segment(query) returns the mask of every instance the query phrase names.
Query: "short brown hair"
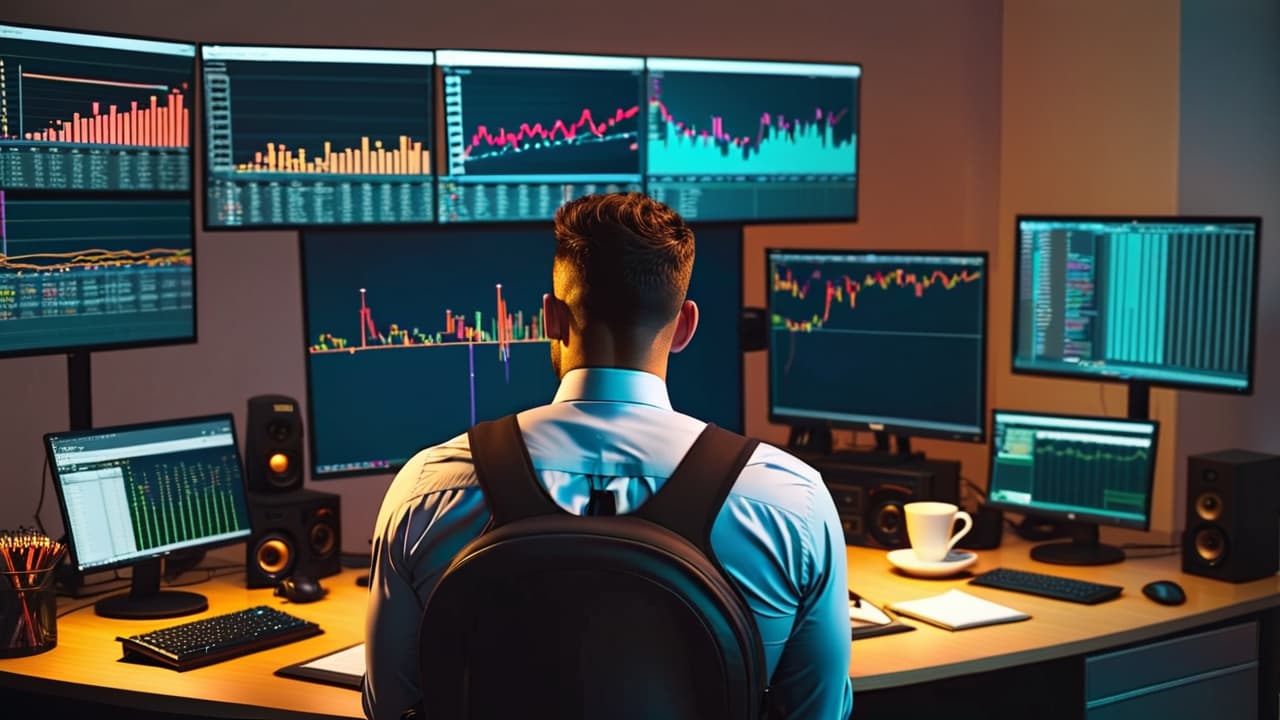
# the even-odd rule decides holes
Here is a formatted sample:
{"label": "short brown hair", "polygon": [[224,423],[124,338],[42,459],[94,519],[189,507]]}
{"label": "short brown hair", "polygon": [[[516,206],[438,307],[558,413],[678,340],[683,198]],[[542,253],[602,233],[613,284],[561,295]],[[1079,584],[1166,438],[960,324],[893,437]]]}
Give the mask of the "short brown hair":
{"label": "short brown hair", "polygon": [[602,323],[609,326],[657,329],[674,319],[686,297],[695,255],[695,235],[678,212],[640,192],[584,196],[563,205],[555,216],[556,272],[571,271],[575,290],[563,298],[579,323]]}

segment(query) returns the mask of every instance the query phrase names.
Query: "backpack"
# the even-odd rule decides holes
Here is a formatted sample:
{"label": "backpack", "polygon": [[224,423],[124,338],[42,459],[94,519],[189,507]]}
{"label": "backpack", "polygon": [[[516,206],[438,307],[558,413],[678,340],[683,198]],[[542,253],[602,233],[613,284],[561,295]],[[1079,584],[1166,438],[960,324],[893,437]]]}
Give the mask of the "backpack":
{"label": "backpack", "polygon": [[514,414],[470,429],[469,437],[478,480],[492,514],[490,529],[461,549],[441,577],[426,605],[418,634],[424,716],[433,720],[528,718],[636,720],[759,720],[766,705],[766,672],[762,645],[751,610],[716,560],[710,544],[711,528],[724,501],[758,443],[709,424],[662,488],[632,514],[575,516],[557,506],[537,479]]}

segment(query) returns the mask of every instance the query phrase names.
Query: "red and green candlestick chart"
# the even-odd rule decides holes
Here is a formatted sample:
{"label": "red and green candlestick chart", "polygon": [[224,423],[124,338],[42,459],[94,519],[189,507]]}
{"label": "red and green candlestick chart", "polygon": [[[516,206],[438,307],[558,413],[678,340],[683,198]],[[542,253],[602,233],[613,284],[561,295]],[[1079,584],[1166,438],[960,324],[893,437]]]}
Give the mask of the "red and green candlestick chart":
{"label": "red and green candlestick chart", "polygon": [[379,330],[368,302],[367,289],[361,287],[359,317],[360,335],[359,346],[345,338],[322,332],[308,351],[312,354],[341,353],[353,354],[364,351],[419,348],[468,347],[471,417],[471,424],[476,423],[475,348],[482,345],[496,346],[499,361],[503,363],[505,380],[510,383],[510,366],[511,346],[515,344],[547,342],[543,310],[526,314],[520,310],[511,312],[502,293],[502,284],[497,284],[495,292],[495,314],[486,322],[482,311],[477,310],[470,316],[450,310],[445,311],[443,330],[425,331],[417,327],[406,329],[395,323],[387,324],[385,332]]}
{"label": "red and green candlestick chart", "polygon": [[358,345],[347,338],[326,332],[319,335],[315,344],[309,347],[309,353],[354,353],[363,351],[421,347],[455,346],[459,344],[484,345],[495,345],[503,362],[509,360],[511,344],[546,342],[544,318],[541,310],[527,314],[520,310],[510,312],[500,284],[496,286],[495,314],[486,322],[483,311],[476,310],[471,316],[449,310],[445,311],[443,328],[435,331],[423,330],[416,326],[410,329],[391,322],[381,331],[373,316],[373,310],[368,304],[367,289],[361,287],[359,315],[360,338]]}
{"label": "red and green candlestick chart", "polygon": [[772,327],[783,327],[792,332],[809,332],[822,329],[829,322],[833,305],[840,306],[847,302],[849,310],[856,309],[859,295],[865,292],[876,291],[909,290],[918,298],[922,298],[927,290],[937,287],[949,291],[960,285],[978,281],[982,276],[982,271],[966,270],[949,273],[939,269],[926,274],[910,272],[900,268],[886,272],[866,273],[860,281],[843,274],[837,281],[822,279],[820,270],[815,270],[811,276],[802,282],[795,278],[791,270],[777,267],[772,271],[771,292],[787,294],[798,300],[805,300],[814,289],[814,283],[820,283],[818,291],[824,293],[822,313],[800,320],[774,313]]}

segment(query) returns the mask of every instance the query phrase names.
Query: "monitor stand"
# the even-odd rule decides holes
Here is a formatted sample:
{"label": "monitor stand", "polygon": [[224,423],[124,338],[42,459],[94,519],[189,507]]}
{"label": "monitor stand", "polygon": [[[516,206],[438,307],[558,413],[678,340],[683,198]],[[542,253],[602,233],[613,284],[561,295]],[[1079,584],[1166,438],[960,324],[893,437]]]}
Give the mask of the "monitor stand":
{"label": "monitor stand", "polygon": [[824,423],[815,423],[809,424],[800,423],[791,425],[788,441],[788,450],[800,455],[831,455],[833,444],[833,435],[831,425]]}
{"label": "monitor stand", "polygon": [[161,561],[157,558],[140,562],[132,566],[132,582],[130,592],[126,595],[117,595],[102,599],[95,604],[95,613],[103,617],[123,619],[150,619],[176,617],[205,611],[208,607],[207,599],[203,595],[188,592],[160,590]]}
{"label": "monitor stand", "polygon": [[854,464],[873,466],[888,466],[901,465],[923,460],[924,452],[914,452],[911,448],[910,437],[905,435],[891,435],[884,431],[876,431],[874,435],[875,439],[875,448],[868,450],[847,450],[834,453],[833,459]]}
{"label": "monitor stand", "polygon": [[1102,544],[1099,540],[1099,528],[1098,524],[1074,522],[1064,524],[1071,537],[1070,542],[1035,545],[1030,552],[1031,559],[1051,564],[1085,566],[1114,564],[1125,560],[1124,552],[1118,547]]}

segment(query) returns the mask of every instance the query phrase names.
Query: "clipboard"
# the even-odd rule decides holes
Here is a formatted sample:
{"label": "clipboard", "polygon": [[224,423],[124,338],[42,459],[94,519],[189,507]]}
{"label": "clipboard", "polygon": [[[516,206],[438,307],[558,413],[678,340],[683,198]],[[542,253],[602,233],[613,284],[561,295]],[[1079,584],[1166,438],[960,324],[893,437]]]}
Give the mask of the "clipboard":
{"label": "clipboard", "polygon": [[273,675],[337,686],[360,691],[364,674],[364,643],[358,643],[304,661],[283,667],[275,671]]}

